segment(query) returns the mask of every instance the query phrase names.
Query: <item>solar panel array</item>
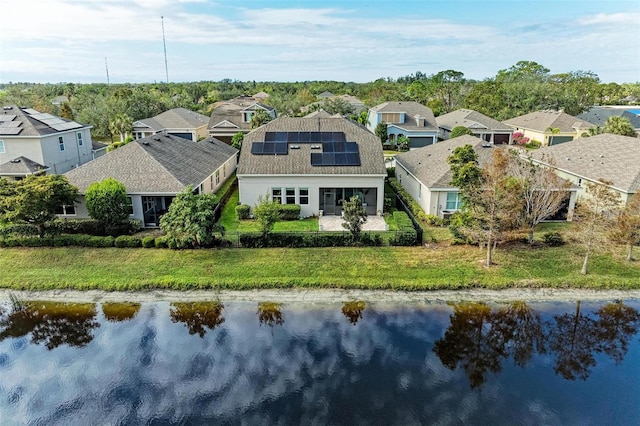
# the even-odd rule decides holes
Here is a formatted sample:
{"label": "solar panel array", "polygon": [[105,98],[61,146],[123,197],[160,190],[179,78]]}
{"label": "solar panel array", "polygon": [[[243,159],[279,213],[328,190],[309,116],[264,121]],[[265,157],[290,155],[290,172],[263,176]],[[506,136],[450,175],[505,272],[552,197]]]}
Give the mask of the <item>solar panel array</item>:
{"label": "solar panel array", "polygon": [[82,127],[82,125],[76,122],[72,121],[66,121],[60,118],[47,113],[41,113],[35,110],[31,109],[24,109],[23,111],[29,114],[33,118],[47,125],[57,131],[62,131]]}
{"label": "solar panel array", "polygon": [[[311,153],[311,166],[360,166],[361,162],[357,142],[347,142],[344,132],[265,132],[265,142],[255,142],[252,144],[251,153],[255,155],[288,155],[289,143],[295,144],[315,144],[312,148],[322,147],[322,152],[317,152]],[[290,148],[300,148],[296,145],[294,145]]]}
{"label": "solar panel array", "polygon": [[23,130],[20,126],[22,125],[21,121],[13,121],[16,117],[16,115],[6,114],[2,114],[0,117],[0,135],[17,135]]}

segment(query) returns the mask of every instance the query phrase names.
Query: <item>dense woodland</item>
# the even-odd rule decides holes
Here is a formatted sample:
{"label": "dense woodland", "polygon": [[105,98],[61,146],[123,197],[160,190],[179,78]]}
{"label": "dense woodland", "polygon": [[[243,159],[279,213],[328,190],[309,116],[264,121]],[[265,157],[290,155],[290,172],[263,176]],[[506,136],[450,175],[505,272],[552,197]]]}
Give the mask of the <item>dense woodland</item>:
{"label": "dense woodland", "polygon": [[[561,109],[574,116],[594,105],[605,105],[637,103],[640,98],[640,82],[628,83],[602,83],[597,75],[588,71],[574,71],[552,75],[549,69],[535,62],[521,61],[514,65],[498,72],[496,76],[481,81],[466,79],[462,71],[446,70],[430,75],[421,72],[396,78],[386,78],[364,83],[330,81],[266,82],[225,80],[181,83],[105,84],[98,83],[86,84],[62,83],[54,84],[12,83],[0,85],[0,100],[3,105],[12,104],[29,107],[79,121],[93,126],[92,135],[98,139],[111,139],[118,134],[118,123],[128,123],[153,116],[172,108],[183,107],[208,115],[216,102],[230,99],[243,94],[251,95],[263,91],[271,95],[265,102],[276,108],[278,115],[303,115],[302,108],[317,101],[316,96],[327,90],[337,95],[348,94],[359,97],[368,107],[387,101],[414,100],[429,106],[436,116],[460,108],[470,108],[500,120],[506,119],[541,109]],[[339,102],[324,104],[324,109],[345,114],[351,113],[349,106]],[[58,106],[50,101],[59,95],[67,98]]]}

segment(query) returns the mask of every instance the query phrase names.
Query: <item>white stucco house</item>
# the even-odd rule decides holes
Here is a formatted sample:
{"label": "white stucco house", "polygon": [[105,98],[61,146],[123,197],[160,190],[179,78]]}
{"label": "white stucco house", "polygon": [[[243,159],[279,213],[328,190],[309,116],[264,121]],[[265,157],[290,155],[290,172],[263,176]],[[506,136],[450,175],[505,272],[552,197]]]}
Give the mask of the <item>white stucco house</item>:
{"label": "white stucco house", "polygon": [[105,151],[99,147],[94,147],[90,132],[91,126],[83,124],[46,113],[41,113],[33,109],[14,106],[5,106],[0,113],[0,177],[12,179],[21,179],[30,174],[45,173],[61,174],[90,161]]}
{"label": "white stucco house", "polygon": [[341,215],[343,201],[353,196],[360,196],[368,215],[382,214],[384,201],[384,182],[387,174],[380,140],[365,128],[350,120],[339,117],[315,117],[308,118],[281,117],[256,129],[245,136],[237,170],[240,202],[254,208],[260,196],[267,196],[283,204],[297,204],[301,206],[301,215],[305,217],[324,215]]}
{"label": "white stucco house", "polygon": [[160,133],[169,134],[194,141],[205,139],[208,135],[207,125],[208,127],[209,117],[184,108],[175,108],[157,115],[153,117],[139,120],[133,123],[133,135],[134,139],[141,139],[145,137]]}
{"label": "white stucco house", "polygon": [[91,184],[111,177],[124,184],[131,204],[130,217],[141,221],[144,227],[157,227],[161,216],[168,208],[175,196],[190,184],[196,193],[213,193],[236,171],[238,150],[214,138],[209,138],[199,142],[195,142],[176,136],[159,134],[131,142],[89,163],[70,171],[65,174],[70,183],[79,188],[80,200],[75,206],[65,206],[63,218],[89,218],[83,195]]}
{"label": "white stucco house", "polygon": [[382,122],[387,123],[387,132],[389,143],[394,146],[398,137],[405,136],[409,138],[409,148],[412,149],[436,143],[438,140],[438,125],[431,109],[417,102],[411,101],[403,101],[401,102],[385,102],[369,109],[367,123],[367,127],[373,134],[377,125]]}

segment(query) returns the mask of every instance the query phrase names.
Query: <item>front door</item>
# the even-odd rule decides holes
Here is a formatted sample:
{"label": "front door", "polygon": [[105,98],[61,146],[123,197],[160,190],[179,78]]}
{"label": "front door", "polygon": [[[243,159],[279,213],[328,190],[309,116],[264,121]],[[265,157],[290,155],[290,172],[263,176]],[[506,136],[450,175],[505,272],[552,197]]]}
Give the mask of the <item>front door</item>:
{"label": "front door", "polygon": [[332,215],[336,214],[336,195],[335,190],[325,190],[324,195],[324,214]]}

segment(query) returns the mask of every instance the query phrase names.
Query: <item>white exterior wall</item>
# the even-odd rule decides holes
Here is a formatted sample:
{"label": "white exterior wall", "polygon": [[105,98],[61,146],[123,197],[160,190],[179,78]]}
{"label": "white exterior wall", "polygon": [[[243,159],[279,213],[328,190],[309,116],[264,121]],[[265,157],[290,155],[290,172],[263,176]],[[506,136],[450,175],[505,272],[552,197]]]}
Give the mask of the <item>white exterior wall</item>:
{"label": "white exterior wall", "polygon": [[4,140],[5,153],[0,153],[0,165],[18,157],[23,156],[32,160],[40,164],[45,165],[42,155],[42,151],[40,143],[40,138],[35,137],[31,138],[11,138],[5,135],[0,137],[0,140]]}
{"label": "white exterior wall", "polygon": [[258,196],[271,195],[271,188],[282,188],[284,193],[285,188],[296,188],[296,204],[299,204],[299,188],[309,188],[309,204],[301,206],[301,215],[305,217],[318,215],[320,203],[320,188],[377,188],[377,197],[375,211],[382,212],[384,203],[384,175],[356,176],[334,175],[304,175],[300,176],[284,175],[269,176],[255,175],[238,175],[239,193],[239,200],[241,204],[246,204],[253,208],[258,202]]}
{"label": "white exterior wall", "polygon": [[400,184],[421,207],[426,213],[430,213],[431,197],[433,196],[426,186],[423,185],[398,162],[396,160],[396,167],[395,172],[396,178]]}
{"label": "white exterior wall", "polygon": [[[233,173],[236,169],[237,165],[237,155],[234,155],[230,158],[206,179],[201,184],[203,194],[204,193],[212,193],[217,191],[228,179]],[[215,176],[217,171],[219,171],[219,182],[217,185]]]}
{"label": "white exterior wall", "polygon": [[[127,196],[131,197],[134,214],[129,216],[129,219],[139,220],[144,228],[144,218],[142,202],[142,194],[127,194]],[[75,205],[76,215],[57,215],[61,218],[72,219],[89,219],[90,217],[86,205],[85,197],[81,195]],[[146,196],[172,196],[176,194],[143,194]]]}

